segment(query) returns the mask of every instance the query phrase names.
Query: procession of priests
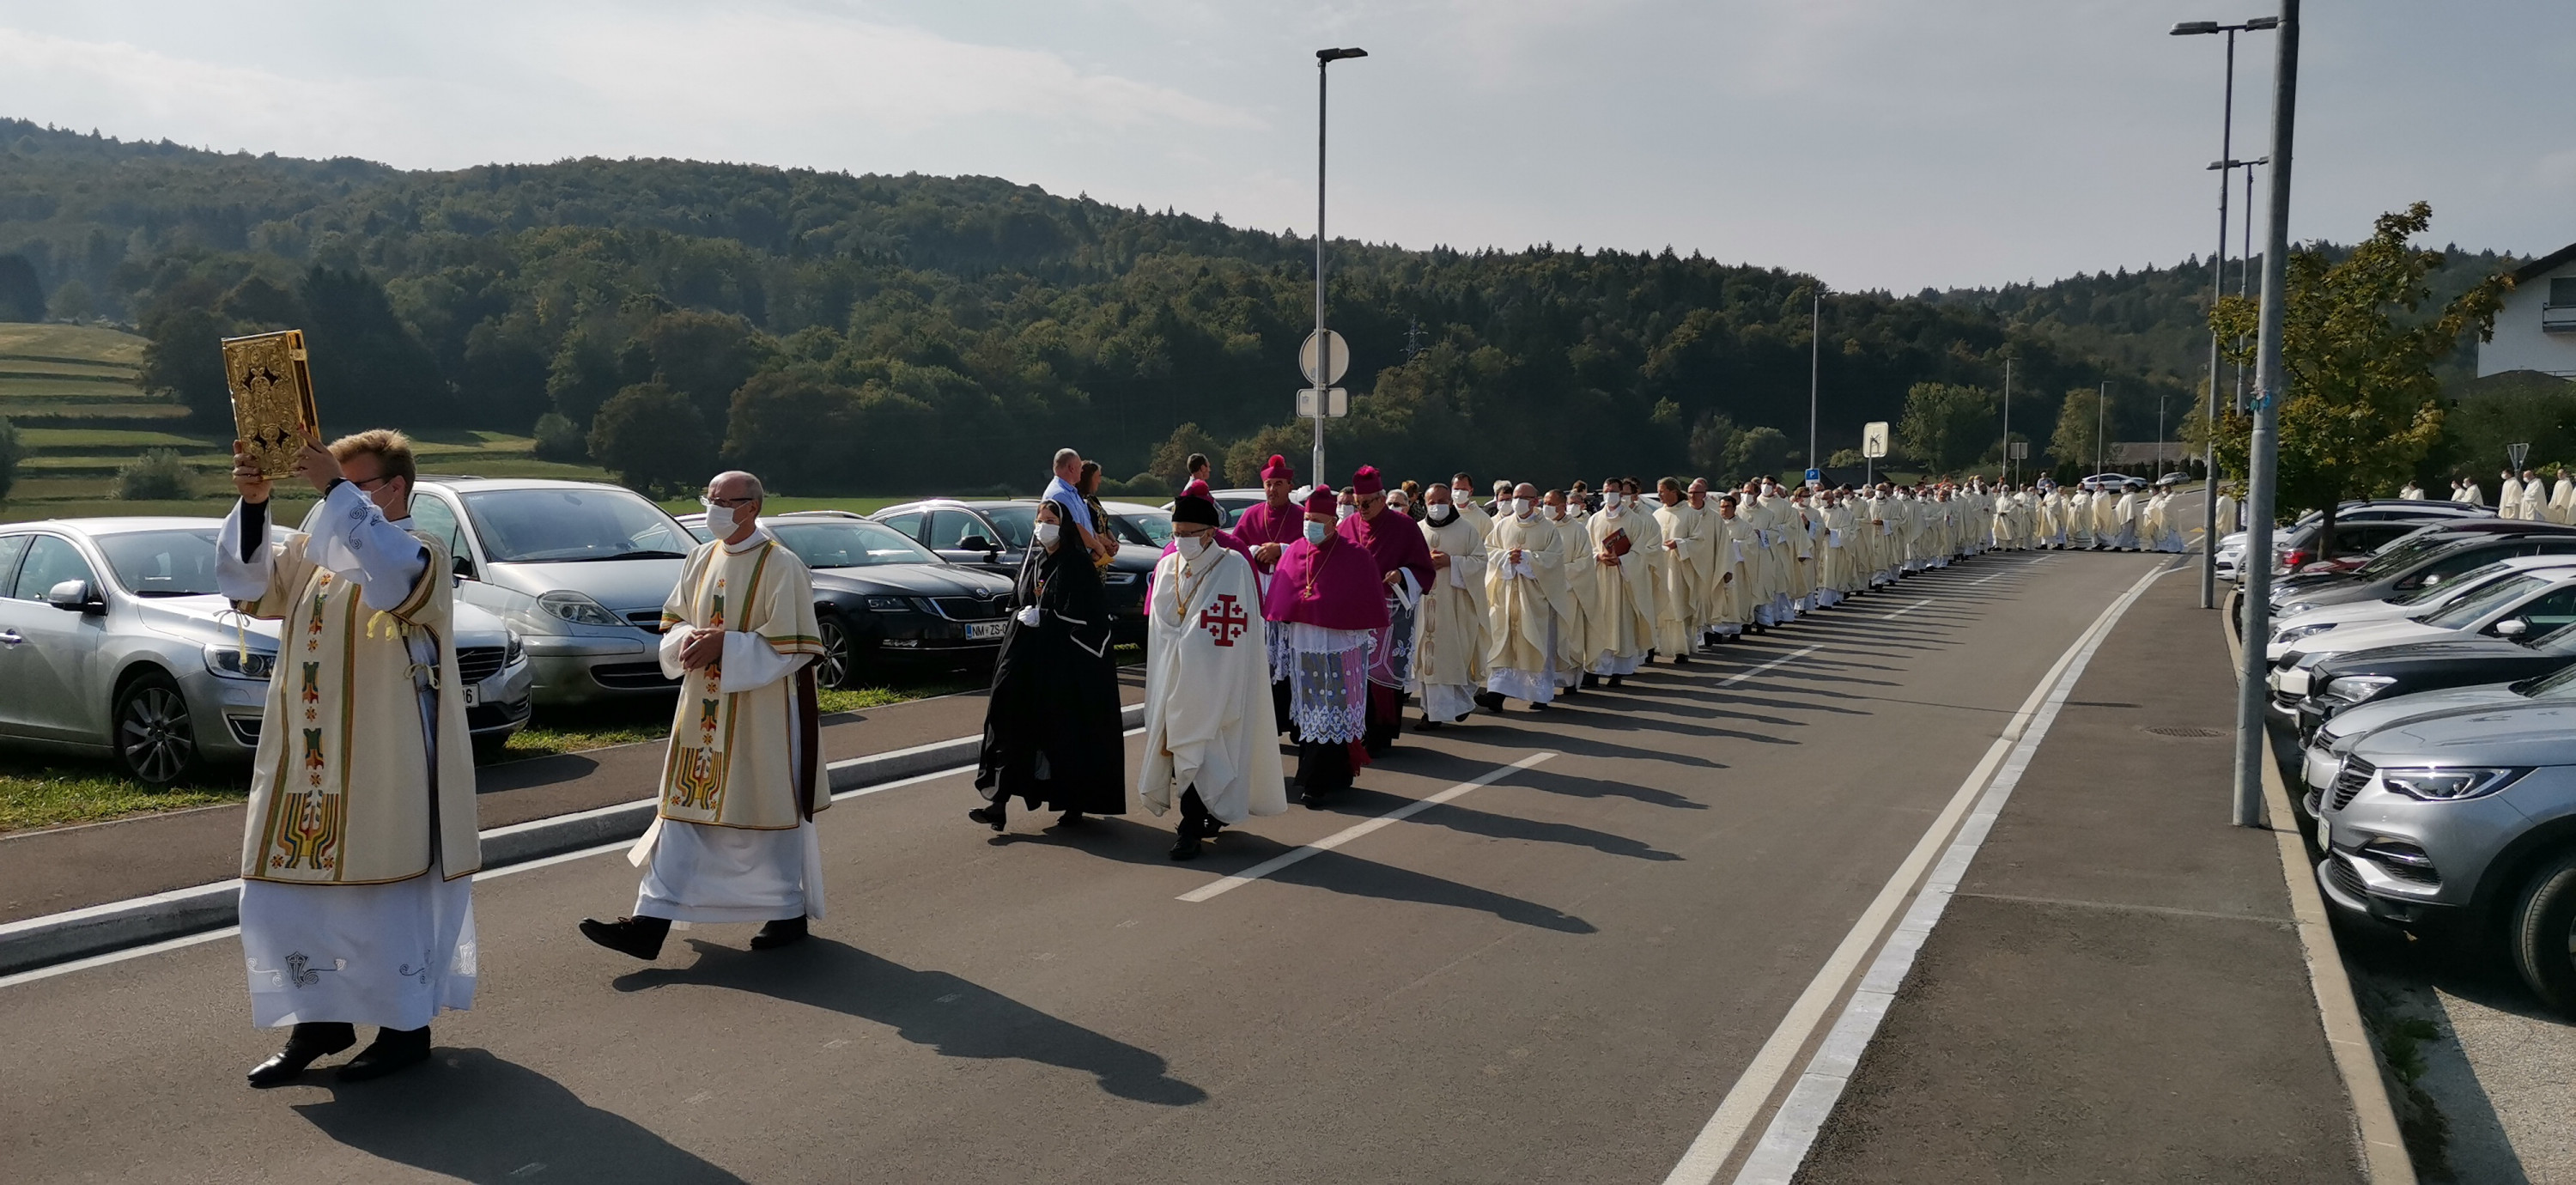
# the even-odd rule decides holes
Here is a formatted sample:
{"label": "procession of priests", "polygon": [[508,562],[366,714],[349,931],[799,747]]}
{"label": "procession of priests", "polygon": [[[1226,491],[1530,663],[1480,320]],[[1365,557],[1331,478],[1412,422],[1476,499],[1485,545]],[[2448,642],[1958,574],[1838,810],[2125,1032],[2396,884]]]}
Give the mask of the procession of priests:
{"label": "procession of priests", "polygon": [[[1233,827],[1289,808],[1329,809],[1400,742],[1409,713],[1418,732],[1618,688],[1656,664],[1670,667],[1989,550],[2181,550],[2171,491],[1943,481],[1827,488],[1617,476],[1555,488],[1503,478],[1483,492],[1466,472],[1417,488],[1360,465],[1339,490],[1273,455],[1261,469],[1261,501],[1230,512],[1209,489],[1203,457],[1171,508],[1171,536],[1145,587],[1139,749],[1132,763],[1104,571],[1121,544],[1090,483],[1098,469],[1064,448],[1036,508],[986,702],[970,820],[1007,834],[1013,810],[1054,812],[1051,831],[1129,812],[1130,799],[1172,826],[1171,860],[1196,860]],[[254,1087],[288,1083],[374,1025],[374,1040],[337,1070],[338,1082],[358,1082],[428,1061],[432,1019],[473,1004],[480,963],[471,890],[479,859],[474,769],[452,627],[457,584],[444,540],[411,529],[412,446],[400,433],[378,430],[302,446],[293,474],[321,496],[295,531],[268,521],[271,478],[238,442],[233,477],[240,497],[218,534],[219,586],[245,616],[281,622],[281,644],[262,719],[241,860],[240,936],[253,1025],[288,1029],[281,1049],[248,1073]],[[762,522],[766,492],[756,474],[726,471],[706,483],[704,541],[685,557],[660,617],[659,665],[678,690],[647,829],[626,853],[641,875],[627,913],[576,927],[598,947],[651,962],[675,926],[751,925],[754,952],[796,946],[826,914],[818,817],[831,805],[815,663],[827,652],[807,562]],[[2576,486],[2526,473],[2507,487],[2517,512],[2548,518],[2576,509]]]}

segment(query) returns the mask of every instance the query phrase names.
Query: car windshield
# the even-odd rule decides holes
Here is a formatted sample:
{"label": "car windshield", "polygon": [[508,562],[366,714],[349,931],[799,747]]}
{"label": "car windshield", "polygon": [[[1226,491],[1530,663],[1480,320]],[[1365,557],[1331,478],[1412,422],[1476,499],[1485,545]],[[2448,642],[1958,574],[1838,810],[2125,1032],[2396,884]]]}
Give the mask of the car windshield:
{"label": "car windshield", "polygon": [[95,536],[95,540],[119,585],[137,597],[170,597],[210,594],[220,591],[215,576],[217,530],[205,528],[141,531]]}
{"label": "car windshield", "polygon": [[934,564],[943,562],[935,555],[889,527],[866,521],[836,521],[828,522],[772,522],[770,529],[780,542],[812,568],[821,569],[906,564]]}
{"label": "car windshield", "polygon": [[1037,506],[1032,503],[985,508],[980,512],[1002,536],[1001,543],[1008,549],[1020,549],[1028,546],[1033,536]]}
{"label": "car windshield", "polygon": [[[2527,697],[2538,699],[2576,699],[2576,664],[2571,664],[2551,674],[2514,685],[2513,690]],[[2563,635],[2576,627],[2568,627],[2557,632]]]}
{"label": "car windshield", "polygon": [[2378,553],[2354,572],[2365,582],[2396,573],[2431,552],[2448,545],[2449,541],[2436,537],[2428,537]]}
{"label": "car windshield", "polygon": [[1167,512],[1156,511],[1118,514],[1112,516],[1125,542],[1160,547],[1166,544],[1172,536],[1171,519]]}
{"label": "car windshield", "polygon": [[2462,629],[2492,611],[2518,600],[2548,583],[2545,579],[2529,575],[2516,575],[2500,579],[2436,613],[2424,618],[2425,624],[2447,629]]}
{"label": "car windshield", "polygon": [[631,559],[685,558],[695,541],[660,509],[632,492],[616,489],[585,487],[470,491],[462,497],[487,558],[493,562],[547,563]]}
{"label": "car windshield", "polygon": [[2404,606],[2439,605],[2505,570],[2505,562],[2499,561],[2470,570],[2451,579],[2427,584],[2389,599],[2389,603]]}

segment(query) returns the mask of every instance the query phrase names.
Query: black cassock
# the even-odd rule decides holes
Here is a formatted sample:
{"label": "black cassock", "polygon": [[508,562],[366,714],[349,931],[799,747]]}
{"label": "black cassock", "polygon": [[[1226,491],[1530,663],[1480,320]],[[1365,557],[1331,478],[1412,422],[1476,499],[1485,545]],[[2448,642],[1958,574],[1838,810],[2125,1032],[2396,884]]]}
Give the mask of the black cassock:
{"label": "black cassock", "polygon": [[[1125,814],[1124,748],[1115,661],[1102,581],[1088,551],[1069,537],[1053,553],[1033,543],[1018,576],[1013,615],[996,662],[975,783],[985,799],[1020,798],[1031,808],[1099,814]],[[1037,625],[1024,624],[1015,610],[1034,604],[1041,611]]]}

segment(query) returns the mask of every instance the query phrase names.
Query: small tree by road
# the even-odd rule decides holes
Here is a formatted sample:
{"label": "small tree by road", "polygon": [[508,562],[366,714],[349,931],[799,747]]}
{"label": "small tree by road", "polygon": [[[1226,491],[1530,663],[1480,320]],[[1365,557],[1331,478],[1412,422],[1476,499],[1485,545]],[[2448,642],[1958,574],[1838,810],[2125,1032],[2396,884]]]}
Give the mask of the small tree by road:
{"label": "small tree by road", "polygon": [[714,471],[716,445],[691,398],[658,383],[631,385],[603,404],[595,417],[589,439],[589,454],[614,473],[621,484],[647,494],[663,489],[675,494],[698,488]]}

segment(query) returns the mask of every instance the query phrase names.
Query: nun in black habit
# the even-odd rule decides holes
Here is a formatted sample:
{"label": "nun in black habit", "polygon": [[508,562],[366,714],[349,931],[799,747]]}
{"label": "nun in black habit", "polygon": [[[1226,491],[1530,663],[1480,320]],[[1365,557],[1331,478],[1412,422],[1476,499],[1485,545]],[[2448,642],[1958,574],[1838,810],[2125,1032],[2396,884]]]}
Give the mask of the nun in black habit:
{"label": "nun in black habit", "polygon": [[1079,824],[1087,814],[1125,814],[1124,747],[1116,669],[1102,579],[1078,531],[1064,526],[1057,503],[1041,503],[1037,531],[1018,575],[1013,614],[996,662],[974,785],[989,805],[969,811],[969,818],[1000,831],[1007,827],[1009,799],[1017,797],[1029,808],[1061,811],[1063,824]]}

